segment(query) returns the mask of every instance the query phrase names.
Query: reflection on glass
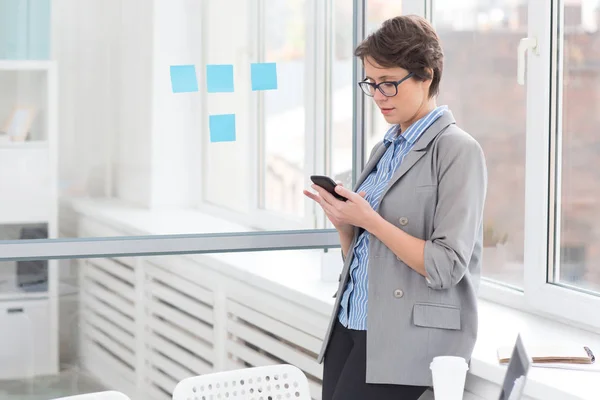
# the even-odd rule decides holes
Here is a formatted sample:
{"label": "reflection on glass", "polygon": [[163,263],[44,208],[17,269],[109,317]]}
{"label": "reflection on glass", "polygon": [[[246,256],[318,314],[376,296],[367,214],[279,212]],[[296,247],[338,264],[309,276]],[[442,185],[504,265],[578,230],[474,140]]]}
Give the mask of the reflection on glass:
{"label": "reflection on glass", "polygon": [[403,14],[403,1],[401,0],[396,1],[380,0],[366,0],[366,30],[367,34],[374,31],[386,20]]}
{"label": "reflection on glass", "polygon": [[298,195],[305,185],[305,146],[307,134],[305,130],[305,106],[307,101],[304,90],[306,65],[305,61],[306,45],[306,0],[294,0],[282,2],[277,0],[267,0],[265,4],[266,16],[263,28],[265,32],[265,53],[264,62],[277,62],[278,90],[264,92],[265,133],[263,146],[265,155],[263,176],[265,180],[264,197],[264,208],[298,218],[304,216],[304,198]]}
{"label": "reflection on glass", "polygon": [[435,2],[434,17],[435,27],[441,39],[445,54],[445,62],[438,104],[447,104],[463,128],[477,139],[485,152],[488,171],[488,187],[484,218],[484,241],[482,273],[484,277],[519,287],[523,286],[525,152],[526,106],[525,89],[516,82],[517,55],[516,50],[520,39],[527,35],[527,3],[510,0],[505,0],[486,5],[479,2]]}
{"label": "reflection on glass", "polygon": [[[351,175],[352,111],[351,95],[352,3],[338,1],[335,21],[327,21],[328,29],[336,21],[335,46],[331,46],[333,63],[317,57],[319,65],[306,66],[316,53],[314,42],[323,43],[326,29],[317,29],[315,11],[306,0],[249,2],[244,0],[197,2],[160,2],[142,11],[129,1],[113,1],[101,6],[99,1],[61,0],[61,5],[38,16],[52,26],[52,59],[47,62],[4,60],[0,63],[0,188],[3,198],[0,214],[0,227],[18,224],[47,224],[50,238],[89,236],[89,230],[80,222],[88,218],[127,226],[129,234],[153,235],[158,234],[242,232],[262,230],[310,229],[324,226],[302,193],[312,173],[325,173],[339,178]],[[278,89],[254,92],[251,85],[250,64],[257,61],[277,63]],[[233,92],[209,93],[206,74],[208,64],[233,66]],[[209,117],[223,114],[235,114],[235,141],[211,142]],[[198,92],[174,93],[170,75],[170,66],[194,66]],[[327,108],[320,99],[318,120],[331,121],[331,128],[306,129],[306,105],[315,106],[315,94],[331,100],[332,115],[322,116]],[[306,71],[314,68],[321,72],[330,67],[331,84],[317,89],[315,81],[307,82]],[[27,43],[24,33],[16,30],[17,39]],[[0,40],[0,58],[5,54],[5,43]],[[11,12],[4,9],[0,1],[0,14]],[[257,27],[256,16],[264,23]],[[109,229],[102,236],[113,236]],[[324,138],[323,130],[333,136]],[[124,25],[114,21],[131,21]]]}
{"label": "reflection on glass", "polygon": [[600,139],[597,134],[598,118],[598,106],[600,102],[600,68],[596,57],[600,44],[600,33],[597,16],[599,11],[598,1],[563,2],[564,29],[560,29],[564,40],[564,48],[560,49],[564,62],[562,70],[563,77],[562,96],[562,108],[557,111],[562,114],[561,154],[559,174],[561,178],[560,205],[558,212],[560,224],[559,241],[556,255],[558,259],[554,281],[593,291],[600,292],[600,266],[597,262],[600,258],[600,232],[597,222],[600,218],[600,183],[598,157],[600,149]]}
{"label": "reflection on glass", "polygon": [[[46,399],[107,390],[121,391],[134,400],[171,400],[174,387],[182,379],[218,371],[282,363],[295,365],[302,369],[311,384],[312,398],[320,395],[322,368],[316,361],[332,302],[331,295],[337,287],[337,275],[342,268],[341,254],[329,257],[320,250],[257,252],[154,257],[150,256],[61,260],[59,270],[60,291],[54,298],[18,299],[0,303],[0,352],[5,362],[0,364],[0,396],[3,400]],[[14,272],[0,264],[0,272],[6,277]],[[89,235],[100,235],[103,225],[97,225]]]}
{"label": "reflection on glass", "polygon": [[[385,120],[379,109],[371,98],[365,98],[365,150],[364,159],[366,160],[372,150],[378,142],[382,140],[390,126]],[[368,34],[376,30],[386,20],[403,14],[403,1],[367,0],[366,7],[366,32]]]}

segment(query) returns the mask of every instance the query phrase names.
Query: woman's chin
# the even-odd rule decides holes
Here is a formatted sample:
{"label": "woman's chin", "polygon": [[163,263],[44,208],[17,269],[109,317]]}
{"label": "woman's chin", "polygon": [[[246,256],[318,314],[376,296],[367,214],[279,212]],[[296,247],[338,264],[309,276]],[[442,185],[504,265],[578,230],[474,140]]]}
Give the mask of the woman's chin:
{"label": "woman's chin", "polygon": [[399,124],[399,120],[398,116],[392,115],[394,114],[389,115],[385,115],[385,113],[383,116],[385,120],[388,124],[395,125]]}

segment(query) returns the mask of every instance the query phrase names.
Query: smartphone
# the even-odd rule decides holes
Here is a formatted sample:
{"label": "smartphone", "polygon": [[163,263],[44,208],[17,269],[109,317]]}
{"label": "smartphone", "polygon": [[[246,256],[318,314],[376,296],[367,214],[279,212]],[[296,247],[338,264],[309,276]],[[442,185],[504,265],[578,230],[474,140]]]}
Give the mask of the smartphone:
{"label": "smartphone", "polygon": [[310,178],[313,183],[321,187],[331,194],[339,200],[343,201],[347,201],[347,198],[344,197],[335,192],[335,188],[338,184],[328,176],[316,175],[312,175]]}

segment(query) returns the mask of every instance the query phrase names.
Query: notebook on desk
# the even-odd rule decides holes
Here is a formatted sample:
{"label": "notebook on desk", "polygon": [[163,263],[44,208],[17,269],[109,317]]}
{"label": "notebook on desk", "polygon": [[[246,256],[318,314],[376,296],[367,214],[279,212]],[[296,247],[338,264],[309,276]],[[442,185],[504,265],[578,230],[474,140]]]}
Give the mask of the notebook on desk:
{"label": "notebook on desk", "polygon": [[525,350],[521,337],[519,335],[510,353],[508,366],[506,372],[502,386],[500,395],[498,400],[520,400],[522,397],[527,375],[531,364],[531,359]]}
{"label": "notebook on desk", "polygon": [[[541,345],[535,346],[528,346],[527,353],[531,356],[533,364],[592,364],[596,361],[593,353],[588,347],[582,346],[563,346]],[[498,349],[497,353],[499,362],[504,365],[510,361],[512,349],[504,347]]]}

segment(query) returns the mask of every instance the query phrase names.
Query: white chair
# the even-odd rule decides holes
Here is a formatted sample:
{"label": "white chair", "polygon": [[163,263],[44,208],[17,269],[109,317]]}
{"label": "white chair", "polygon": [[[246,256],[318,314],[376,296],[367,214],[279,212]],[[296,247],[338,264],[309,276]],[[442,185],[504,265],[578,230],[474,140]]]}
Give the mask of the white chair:
{"label": "white chair", "polygon": [[307,378],[301,370],[291,365],[274,365],[272,366],[256,367],[208,374],[184,379],[177,384],[173,393],[173,400],[187,400],[191,399],[206,400],[284,400],[292,399],[297,400],[311,400]]}
{"label": "white chair", "polygon": [[83,394],[72,396],[53,399],[54,400],[130,400],[128,396],[120,392],[114,391],[105,391],[93,393]]}

